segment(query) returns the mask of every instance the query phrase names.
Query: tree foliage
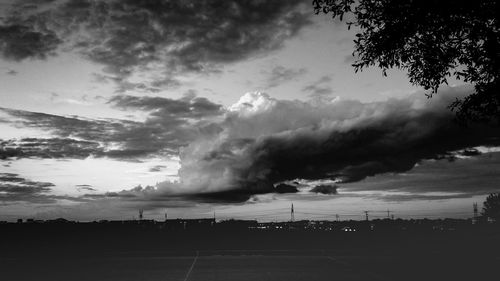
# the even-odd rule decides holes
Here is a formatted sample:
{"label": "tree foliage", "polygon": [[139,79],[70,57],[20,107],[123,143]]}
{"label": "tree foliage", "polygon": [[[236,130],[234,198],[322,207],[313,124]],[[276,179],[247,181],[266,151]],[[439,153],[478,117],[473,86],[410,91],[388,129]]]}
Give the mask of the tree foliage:
{"label": "tree foliage", "polygon": [[482,215],[486,217],[494,219],[496,222],[500,222],[500,193],[493,193],[488,196],[483,204],[483,208]]}
{"label": "tree foliage", "polygon": [[406,70],[412,84],[421,86],[430,91],[429,96],[437,92],[438,88],[451,77],[473,84],[476,92],[462,99],[458,99],[449,106],[455,111],[460,121],[487,121],[500,122],[499,76],[500,64],[500,32],[498,15],[499,1],[495,0],[360,0],[314,0],[312,3],[316,14],[325,13],[346,21],[348,28],[356,27],[360,30],[356,33],[354,56],[358,59],[352,64],[356,72],[366,67],[377,65],[385,76],[387,69],[398,68]]}

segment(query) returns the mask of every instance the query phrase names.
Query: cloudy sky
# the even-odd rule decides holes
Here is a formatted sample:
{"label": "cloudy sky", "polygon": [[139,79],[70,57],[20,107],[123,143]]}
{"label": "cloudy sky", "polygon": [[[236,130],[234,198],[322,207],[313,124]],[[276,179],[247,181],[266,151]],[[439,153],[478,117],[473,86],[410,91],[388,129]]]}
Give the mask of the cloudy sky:
{"label": "cloudy sky", "polygon": [[456,125],[447,105],[456,98],[472,93],[472,86],[452,81],[431,99],[426,98],[425,91],[408,83],[405,72],[391,70],[385,78],[377,67],[354,74],[353,39],[356,32],[324,15],[315,15],[309,1],[294,0],[272,1],[196,1],[0,0],[0,221],[18,218],[131,219],[143,208],[147,218],[184,218],[216,216],[268,220],[288,219],[290,203],[294,203],[297,219],[333,219],[337,213],[343,218],[362,219],[364,210],[370,210],[373,217],[383,217],[389,209],[397,217],[471,217],[473,202],[482,202],[488,193],[497,191],[500,180],[500,133],[497,128],[476,125],[465,128]]}

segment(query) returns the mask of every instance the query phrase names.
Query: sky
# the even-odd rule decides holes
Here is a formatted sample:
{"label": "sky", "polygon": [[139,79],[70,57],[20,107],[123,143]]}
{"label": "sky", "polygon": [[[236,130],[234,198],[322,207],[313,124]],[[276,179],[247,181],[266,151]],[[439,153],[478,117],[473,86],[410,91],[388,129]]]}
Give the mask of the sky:
{"label": "sky", "polygon": [[376,66],[355,74],[353,51],[356,31],[325,15],[315,15],[309,1],[294,0],[258,1],[174,1],[0,0],[0,220],[23,218],[47,219],[61,217],[77,220],[134,219],[141,208],[149,219],[206,217],[256,219],[263,221],[290,219],[290,204],[295,204],[295,219],[362,219],[368,209],[372,218],[385,217],[388,209],[395,217],[412,218],[471,217],[473,202],[481,203],[489,193],[498,192],[500,153],[498,129],[479,124],[465,128],[457,125],[447,106],[454,100],[472,93],[473,86],[452,79],[430,100],[422,88],[410,84],[404,70],[390,70],[386,78]]}

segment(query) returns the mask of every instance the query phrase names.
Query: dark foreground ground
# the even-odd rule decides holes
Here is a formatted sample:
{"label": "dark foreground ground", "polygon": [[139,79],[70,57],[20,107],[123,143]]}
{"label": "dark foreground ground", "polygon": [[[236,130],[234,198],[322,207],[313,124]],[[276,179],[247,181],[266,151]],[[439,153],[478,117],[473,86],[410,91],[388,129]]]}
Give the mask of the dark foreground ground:
{"label": "dark foreground ground", "polygon": [[252,253],[243,251],[235,255],[228,253],[222,255],[216,252],[202,252],[177,256],[159,253],[151,254],[143,253],[131,255],[73,257],[8,259],[4,258],[0,260],[2,269],[2,280],[109,280],[115,281],[160,280],[165,281],[183,280],[200,281],[223,280],[231,281],[240,280],[276,280],[280,281],[317,280],[497,280],[500,259],[491,260],[486,263],[475,261],[473,257],[456,256],[440,253],[429,253],[429,257],[406,255],[348,255],[331,252],[306,253],[294,252],[290,253],[284,252],[278,254],[271,252]]}
{"label": "dark foreground ground", "polygon": [[497,228],[437,231],[360,231],[353,233],[297,231],[228,230],[196,231],[157,231],[139,230],[67,229],[63,228],[39,229],[0,228],[0,280],[10,281],[23,280],[95,280],[126,281],[159,280],[200,281],[223,280],[233,281],[244,280],[274,280],[278,281],[319,280],[500,280],[500,232]]}

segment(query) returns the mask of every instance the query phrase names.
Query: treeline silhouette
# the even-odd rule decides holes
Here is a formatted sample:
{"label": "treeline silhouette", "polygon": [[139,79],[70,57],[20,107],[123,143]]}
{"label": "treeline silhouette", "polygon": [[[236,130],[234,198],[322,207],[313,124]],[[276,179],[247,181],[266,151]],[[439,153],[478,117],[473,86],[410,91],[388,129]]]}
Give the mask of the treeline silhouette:
{"label": "treeline silhouette", "polygon": [[254,220],[232,220],[216,221],[212,219],[195,219],[187,220],[179,219],[162,221],[146,220],[112,221],[89,222],[83,223],[59,219],[47,221],[24,221],[20,223],[1,223],[0,256],[23,256],[100,255],[115,255],[119,253],[159,252],[163,255],[170,253],[180,253],[198,250],[211,251],[258,251],[283,250],[312,251],[361,251],[366,254],[390,251],[414,251],[418,252],[435,250],[450,251],[478,251],[496,253],[500,250],[500,224],[483,221],[474,221],[470,219],[404,220],[379,219],[367,221],[308,221],[260,223]]}

